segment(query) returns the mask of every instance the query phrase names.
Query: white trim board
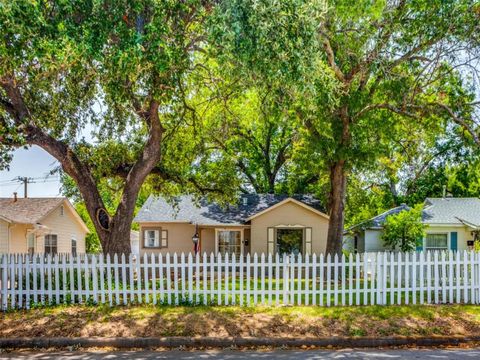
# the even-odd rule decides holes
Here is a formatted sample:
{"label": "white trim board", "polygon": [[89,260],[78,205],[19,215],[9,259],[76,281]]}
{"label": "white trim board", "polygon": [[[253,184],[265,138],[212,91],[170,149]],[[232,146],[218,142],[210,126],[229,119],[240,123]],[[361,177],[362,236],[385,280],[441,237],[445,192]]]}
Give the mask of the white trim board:
{"label": "white trim board", "polygon": [[300,206],[310,211],[327,219],[329,219],[328,215],[304,203],[293,198],[289,197],[281,201],[276,204],[269,207],[253,215],[246,219],[246,221],[249,221],[255,218],[273,210],[289,202],[291,202]]}

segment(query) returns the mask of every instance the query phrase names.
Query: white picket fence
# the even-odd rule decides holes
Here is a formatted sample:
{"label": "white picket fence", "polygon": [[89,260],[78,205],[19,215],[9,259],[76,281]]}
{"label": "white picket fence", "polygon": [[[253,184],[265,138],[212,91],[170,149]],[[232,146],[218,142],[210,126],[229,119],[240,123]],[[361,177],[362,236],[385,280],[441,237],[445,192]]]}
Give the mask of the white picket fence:
{"label": "white picket fence", "polygon": [[48,256],[4,255],[0,257],[0,303],[3,310],[11,308],[29,308],[35,305],[48,305],[66,303],[110,304],[147,303],[177,305],[195,304],[210,305],[315,305],[324,306],[410,304],[469,303],[480,304],[480,254],[475,252],[436,252],[411,253],[371,253],[337,257],[323,256],[274,256],[256,255],[243,257],[206,255],[146,255],[137,261],[133,256],[112,257],[97,255],[80,256],[75,258],[67,255]]}

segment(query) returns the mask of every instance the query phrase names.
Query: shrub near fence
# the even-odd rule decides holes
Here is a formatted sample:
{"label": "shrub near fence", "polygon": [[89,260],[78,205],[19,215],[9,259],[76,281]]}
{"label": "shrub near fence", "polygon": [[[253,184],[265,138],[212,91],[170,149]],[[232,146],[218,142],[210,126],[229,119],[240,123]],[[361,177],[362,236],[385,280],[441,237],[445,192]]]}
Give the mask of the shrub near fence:
{"label": "shrub near fence", "polygon": [[325,306],[378,304],[382,305],[397,304],[480,303],[480,254],[475,252],[435,252],[412,253],[369,253],[338,257],[324,256],[274,256],[256,255],[243,257],[206,255],[146,255],[137,260],[132,256],[113,256],[91,255],[75,257],[64,255],[49,256],[7,255],[0,256],[0,303],[3,310],[11,308],[28,308],[34,305],[45,305],[69,303],[106,304],[114,305],[140,303],[179,305],[191,304],[216,305],[314,305]]}

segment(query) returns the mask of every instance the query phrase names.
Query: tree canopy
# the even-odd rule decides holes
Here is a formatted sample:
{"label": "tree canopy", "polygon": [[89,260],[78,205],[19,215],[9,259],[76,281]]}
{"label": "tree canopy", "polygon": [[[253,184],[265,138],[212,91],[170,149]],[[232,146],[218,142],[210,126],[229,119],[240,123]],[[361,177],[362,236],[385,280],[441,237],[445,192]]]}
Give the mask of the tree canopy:
{"label": "tree canopy", "polygon": [[443,126],[450,122],[461,124],[462,119],[471,117],[474,95],[462,76],[459,69],[472,63],[478,54],[478,29],[479,17],[478,4],[473,1],[359,1],[342,0],[326,3],[319,1],[264,1],[239,0],[224,3],[222,8],[223,20],[214,34],[222,49],[222,60],[243,76],[262,79],[265,83],[274,83],[294,89],[291,93],[297,105],[293,109],[301,118],[306,139],[304,143],[310,151],[309,158],[316,157],[330,173],[328,204],[330,219],[327,252],[337,253],[341,252],[347,180],[355,171],[361,171],[392,152],[391,142],[399,132],[402,138],[413,123],[421,123],[425,128]]}
{"label": "tree canopy", "polygon": [[[201,25],[210,10],[202,1],[175,2],[162,0],[84,1],[20,1],[2,2],[0,9],[2,39],[0,46],[0,127],[2,166],[7,166],[11,150],[17,147],[35,145],[40,146],[58,160],[64,173],[74,181],[106,253],[130,252],[129,234],[138,193],[145,180],[154,170],[160,178],[177,179],[177,173],[168,173],[161,160],[173,144],[183,144],[177,137],[191,132],[182,121],[182,84],[193,69],[193,55],[203,40],[205,28]],[[107,207],[99,187],[113,184],[120,195],[114,207]],[[86,139],[82,131],[89,126],[93,128],[92,140]],[[186,153],[178,149],[175,153],[177,162]]]}
{"label": "tree canopy", "polygon": [[425,234],[425,226],[422,222],[422,211],[423,205],[421,204],[409,210],[404,210],[386,217],[383,227],[383,232],[381,236],[385,246],[393,250],[399,249],[404,252],[414,251]]}
{"label": "tree canopy", "polygon": [[19,0],[0,4],[0,24],[3,36],[0,45],[0,167],[7,167],[15,147],[38,145],[60,161],[65,194],[77,201],[84,215],[88,214],[105,253],[129,252],[128,236],[136,208],[149,192],[171,195],[188,192],[212,197],[232,203],[239,192],[314,193],[323,201],[330,216],[327,251],[340,254],[344,225],[361,221],[402,202],[417,204],[427,196],[441,196],[445,190],[455,195],[479,195],[478,77],[480,5],[474,0],[415,0],[361,1],[347,0],[281,0],[175,1],[161,0],[37,1]]}

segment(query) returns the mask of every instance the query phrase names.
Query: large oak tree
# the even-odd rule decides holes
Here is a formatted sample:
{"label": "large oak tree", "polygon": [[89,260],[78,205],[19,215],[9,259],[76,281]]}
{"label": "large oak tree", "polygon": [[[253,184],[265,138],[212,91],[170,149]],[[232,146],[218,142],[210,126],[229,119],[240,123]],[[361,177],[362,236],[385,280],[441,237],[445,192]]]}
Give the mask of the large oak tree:
{"label": "large oak tree", "polygon": [[[130,252],[129,235],[137,196],[142,185],[153,169],[162,176],[161,158],[166,129],[173,123],[175,127],[179,116],[178,110],[182,95],[181,87],[185,76],[193,70],[192,62],[204,38],[202,24],[209,11],[208,4],[197,0],[175,1],[164,0],[38,1],[2,1],[0,8],[0,129],[2,166],[7,167],[13,149],[22,146],[39,146],[58,160],[62,169],[76,184],[97,232],[104,252],[111,253]],[[120,193],[116,208],[109,212],[99,190],[99,183],[109,178],[114,179]],[[84,140],[81,130],[87,127],[94,128],[93,141]]]}

